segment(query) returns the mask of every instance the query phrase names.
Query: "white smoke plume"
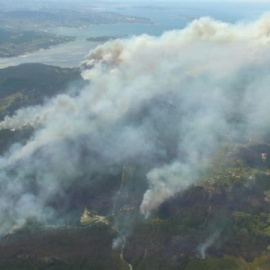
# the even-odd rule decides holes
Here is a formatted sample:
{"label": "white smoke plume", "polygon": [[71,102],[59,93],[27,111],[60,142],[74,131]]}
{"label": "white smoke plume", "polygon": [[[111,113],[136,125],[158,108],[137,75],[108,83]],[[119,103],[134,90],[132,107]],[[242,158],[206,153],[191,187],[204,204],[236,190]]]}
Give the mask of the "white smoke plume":
{"label": "white smoke plume", "polygon": [[199,258],[204,260],[206,257],[206,253],[209,247],[210,248],[220,236],[220,231],[218,231],[214,233],[205,240],[205,242],[198,246],[197,250],[198,252],[198,256]]}
{"label": "white smoke plume", "polygon": [[[114,165],[123,165],[128,163],[146,166],[149,170],[146,178],[149,183],[149,188],[144,194],[140,210],[146,217],[166,199],[187,188],[198,181],[201,170],[211,161],[214,154],[226,141],[264,133],[269,131],[270,41],[270,16],[266,15],[256,22],[230,24],[206,18],[195,20],[186,29],[167,32],[159,37],[152,37],[147,35],[111,41],[93,49],[81,66],[84,79],[89,81],[89,85],[77,93],[60,95],[40,106],[21,109],[11,117],[6,117],[0,124],[1,129],[20,129],[27,126],[34,127],[34,133],[26,143],[13,145],[0,159],[0,232],[6,231],[10,226],[21,225],[31,216],[42,222],[47,222],[57,217],[57,210],[49,203],[55,195],[69,198],[66,188],[73,185],[86,189],[88,181],[94,181],[97,173],[105,174],[104,167]],[[241,121],[233,121],[237,115],[241,115]]]}

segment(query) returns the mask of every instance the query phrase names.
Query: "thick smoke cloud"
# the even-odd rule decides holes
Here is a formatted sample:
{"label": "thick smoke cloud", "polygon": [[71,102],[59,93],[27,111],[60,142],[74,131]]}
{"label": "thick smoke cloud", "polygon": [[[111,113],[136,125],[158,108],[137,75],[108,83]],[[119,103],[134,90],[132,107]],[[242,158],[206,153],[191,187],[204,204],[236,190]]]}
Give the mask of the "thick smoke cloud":
{"label": "thick smoke cloud", "polygon": [[0,232],[4,232],[15,226],[22,226],[30,217],[35,217],[38,221],[47,223],[57,219],[57,209],[49,203],[55,196],[70,197],[65,191],[68,186],[80,186],[84,190],[86,181],[94,181],[97,174],[106,175],[106,166],[132,164],[149,168],[145,178],[149,186],[143,196],[140,208],[141,213],[147,216],[166,199],[196,183],[199,179],[200,173],[212,160],[216,152],[228,142],[239,142],[250,137],[258,138],[268,132],[269,124],[270,42],[270,16],[265,16],[257,21],[250,23],[229,24],[206,18],[195,20],[186,29],[167,32],[160,37],[153,37],[146,35],[108,42],[92,50],[81,66],[84,79],[89,81],[89,85],[76,93],[60,95],[48,101],[44,105],[26,108],[17,111],[14,116],[5,118],[0,124],[1,129],[17,130],[30,126],[34,129],[32,137],[24,144],[15,144],[0,159],[0,221]]}

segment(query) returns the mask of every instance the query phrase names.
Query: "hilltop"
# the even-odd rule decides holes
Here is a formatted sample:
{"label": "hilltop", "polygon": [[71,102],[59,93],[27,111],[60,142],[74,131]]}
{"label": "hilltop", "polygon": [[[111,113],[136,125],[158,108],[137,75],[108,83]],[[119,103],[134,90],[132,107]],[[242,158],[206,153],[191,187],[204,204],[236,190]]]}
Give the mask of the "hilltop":
{"label": "hilltop", "polygon": [[63,68],[35,63],[31,63],[29,64],[22,64],[17,66],[0,69],[0,119],[3,119],[4,116],[9,115],[19,108],[31,105],[35,105],[41,103],[45,99],[66,91],[71,84],[78,86],[82,86],[83,82],[78,68]]}
{"label": "hilltop", "polygon": [[49,34],[41,31],[35,31],[31,30],[25,31],[4,28],[0,28],[0,58],[12,57],[21,55],[42,49],[46,49],[51,46],[75,40],[75,37],[63,36],[57,36],[53,34]]}
{"label": "hilltop", "polygon": [[[75,86],[79,88],[83,86],[84,82],[81,76],[78,68],[63,68],[35,63],[31,63],[29,64],[22,64],[17,66],[0,69],[0,119],[3,120],[5,116],[11,115],[20,108],[28,106],[42,104],[47,99],[58,94],[63,93],[73,86]],[[14,132],[9,130],[4,130],[0,131],[0,152],[7,150],[9,146],[17,141],[25,141],[31,134],[32,130],[30,129],[23,130]]]}

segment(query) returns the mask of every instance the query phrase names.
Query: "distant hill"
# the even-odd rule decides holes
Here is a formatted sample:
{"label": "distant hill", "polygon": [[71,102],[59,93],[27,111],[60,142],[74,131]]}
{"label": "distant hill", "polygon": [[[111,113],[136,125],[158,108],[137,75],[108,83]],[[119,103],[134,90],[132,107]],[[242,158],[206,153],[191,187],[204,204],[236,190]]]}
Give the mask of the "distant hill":
{"label": "distant hill", "polygon": [[111,12],[98,11],[94,10],[84,9],[82,12],[75,9],[68,10],[67,8],[64,13],[62,8],[60,9],[53,7],[54,8],[43,10],[15,10],[3,12],[0,11],[0,23],[14,29],[21,29],[22,25],[24,29],[32,30],[35,29],[47,29],[51,27],[82,27],[86,25],[99,24],[131,23],[143,23],[147,24],[152,23],[149,19],[133,16],[127,16]]}
{"label": "distant hill", "polygon": [[9,115],[19,108],[25,106],[38,104],[43,101],[45,97],[50,97],[62,92],[67,89],[67,88],[72,82],[77,84],[80,86],[84,84],[78,68],[63,68],[41,64],[34,64],[24,64],[17,66],[0,69],[0,119],[3,119],[5,115]]}
{"label": "distant hill", "polygon": [[[17,109],[28,106],[42,103],[45,99],[66,91],[73,82],[77,87],[81,87],[84,83],[78,68],[63,68],[59,67],[33,63],[31,64],[22,64],[17,66],[0,69],[0,121],[7,115],[12,115]],[[25,130],[13,132],[9,130],[4,130],[0,131],[0,153],[2,153],[8,149],[10,145],[17,141],[23,142],[24,141],[31,136],[32,131],[29,129]]]}
{"label": "distant hill", "polygon": [[53,34],[49,34],[45,32],[36,30],[34,31],[25,31],[6,28],[0,28],[0,57],[9,57],[21,55],[26,53],[35,51],[41,49],[46,49],[51,46],[75,40],[75,38],[67,36],[57,36]]}

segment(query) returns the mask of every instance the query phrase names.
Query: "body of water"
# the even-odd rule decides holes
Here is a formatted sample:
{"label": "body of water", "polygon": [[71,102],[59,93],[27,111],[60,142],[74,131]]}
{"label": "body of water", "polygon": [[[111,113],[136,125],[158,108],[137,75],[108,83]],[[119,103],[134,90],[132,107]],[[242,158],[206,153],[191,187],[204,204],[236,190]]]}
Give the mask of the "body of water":
{"label": "body of water", "polygon": [[165,4],[159,3],[158,5],[144,6],[133,6],[125,4],[111,5],[107,4],[98,6],[99,10],[113,12],[129,16],[134,16],[148,18],[152,21],[152,24],[140,24],[136,23],[130,24],[117,24],[91,25],[86,27],[76,28],[64,28],[48,29],[53,33],[61,35],[68,35],[78,37],[75,41],[64,44],[57,45],[45,50],[41,50],[21,56],[8,58],[0,58],[0,68],[23,63],[37,62],[41,63],[66,67],[77,67],[84,59],[91,49],[95,48],[100,43],[87,41],[85,38],[102,36],[125,37],[143,34],[155,35],[157,36],[168,30],[179,29],[183,28],[193,20],[205,16],[209,16],[222,21],[233,22],[241,20],[254,20],[258,18],[264,13],[270,10],[270,5],[261,3],[253,4],[211,3],[206,4],[200,3],[181,4],[177,3],[171,4]]}

